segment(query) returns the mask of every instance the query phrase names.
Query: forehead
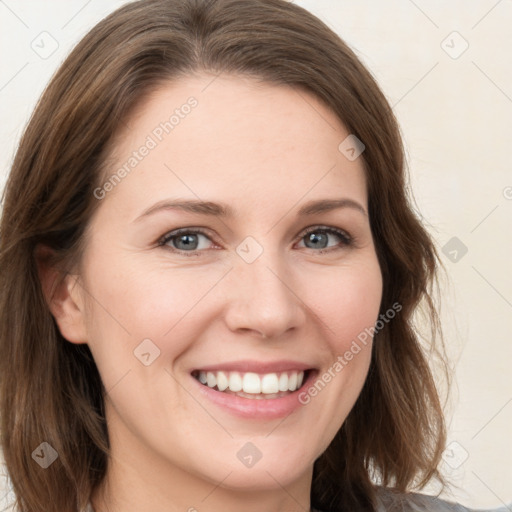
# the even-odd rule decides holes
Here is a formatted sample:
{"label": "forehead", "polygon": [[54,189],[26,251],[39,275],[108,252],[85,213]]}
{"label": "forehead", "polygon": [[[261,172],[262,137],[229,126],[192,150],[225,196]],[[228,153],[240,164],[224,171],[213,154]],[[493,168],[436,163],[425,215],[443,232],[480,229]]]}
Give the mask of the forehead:
{"label": "forehead", "polygon": [[139,104],[115,139],[113,158],[107,170],[107,178],[124,167],[123,177],[111,195],[121,196],[133,205],[141,198],[160,200],[170,196],[183,196],[199,198],[214,196],[228,202],[239,203],[238,207],[262,205],[262,200],[272,204],[287,197],[298,201],[302,197],[313,199],[318,195],[348,195],[366,204],[366,191],[362,158],[350,161],[337,148],[349,134],[335,113],[313,95],[301,89],[258,81],[247,77],[205,74],[188,77],[159,86]]}

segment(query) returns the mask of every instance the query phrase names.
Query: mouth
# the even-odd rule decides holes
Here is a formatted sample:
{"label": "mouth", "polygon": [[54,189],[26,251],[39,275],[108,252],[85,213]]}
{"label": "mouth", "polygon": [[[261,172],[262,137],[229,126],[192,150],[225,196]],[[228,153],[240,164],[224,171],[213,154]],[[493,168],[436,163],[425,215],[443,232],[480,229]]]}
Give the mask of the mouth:
{"label": "mouth", "polygon": [[300,390],[301,388],[315,370],[313,369],[308,369],[304,370],[291,370],[278,372],[264,373],[234,371],[224,370],[211,371],[201,370],[194,370],[191,375],[201,384],[206,387],[218,392],[229,395],[235,395],[242,398],[257,400],[269,400],[282,398],[293,394]]}

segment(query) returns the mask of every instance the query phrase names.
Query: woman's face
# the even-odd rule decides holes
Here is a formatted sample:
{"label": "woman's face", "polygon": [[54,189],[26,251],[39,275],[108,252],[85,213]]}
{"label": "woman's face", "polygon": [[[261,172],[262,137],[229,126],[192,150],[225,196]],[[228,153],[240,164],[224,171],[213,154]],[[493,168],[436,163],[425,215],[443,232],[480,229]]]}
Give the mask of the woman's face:
{"label": "woman's face", "polygon": [[[201,75],[164,86],[148,97],[119,133],[105,183],[94,192],[100,205],[89,226],[76,301],[82,324],[82,336],[69,335],[70,342],[88,342],[106,389],[106,411],[114,465],[119,464],[151,482],[170,474],[186,474],[228,488],[259,490],[287,485],[311,476],[313,462],[326,448],[355,404],[368,372],[372,340],[353,342],[377,321],[383,284],[369,223],[363,161],[346,148],[348,132],[333,113],[307,92],[235,77]],[[301,389],[294,391],[304,374]]]}

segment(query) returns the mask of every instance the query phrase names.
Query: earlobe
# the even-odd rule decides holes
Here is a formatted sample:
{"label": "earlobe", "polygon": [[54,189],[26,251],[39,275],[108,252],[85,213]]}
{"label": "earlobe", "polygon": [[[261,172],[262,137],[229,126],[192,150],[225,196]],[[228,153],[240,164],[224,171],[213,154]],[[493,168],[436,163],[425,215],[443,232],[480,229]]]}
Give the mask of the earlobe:
{"label": "earlobe", "polygon": [[54,252],[46,246],[37,246],[35,254],[39,277],[44,297],[51,313],[54,318],[63,337],[69,341],[76,344],[87,343],[84,312],[85,313],[82,291],[76,274],[65,273],[52,263]]}

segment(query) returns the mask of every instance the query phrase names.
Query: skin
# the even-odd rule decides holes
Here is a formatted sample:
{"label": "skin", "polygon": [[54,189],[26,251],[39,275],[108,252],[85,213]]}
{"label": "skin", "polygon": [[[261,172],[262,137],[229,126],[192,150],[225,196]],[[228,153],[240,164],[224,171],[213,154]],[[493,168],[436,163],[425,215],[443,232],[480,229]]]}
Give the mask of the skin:
{"label": "skin", "polygon": [[[202,73],[162,86],[147,97],[117,136],[110,173],[120,167],[170,113],[194,95],[199,104],[102,200],[88,227],[86,247],[77,273],[67,276],[56,292],[51,307],[63,336],[72,343],[88,343],[107,391],[106,412],[112,451],[106,481],[91,497],[96,512],[242,511],[247,512],[302,512],[309,509],[313,463],[327,447],[355,403],[367,375],[371,353],[371,341],[307,405],[301,406],[283,420],[243,419],[211,403],[200,392],[190,373],[197,367],[239,360],[275,361],[285,359],[310,363],[322,375],[346,352],[359,333],[377,321],[382,292],[382,279],[367,215],[349,206],[298,219],[297,210],[309,200],[351,198],[367,210],[367,193],[362,158],[350,162],[337,148],[349,133],[334,114],[310,93],[234,76],[213,77]],[[173,198],[224,202],[236,211],[233,219],[166,209],[136,219],[156,202]],[[192,257],[172,252],[171,242],[158,246],[158,241],[169,232],[181,228],[203,227],[209,235],[199,235],[199,248]],[[334,234],[328,234],[328,251],[306,245],[303,230],[320,225],[341,229],[356,239],[348,246]],[[261,451],[263,457],[251,469],[244,466],[235,454],[249,441]],[[133,353],[144,339],[151,339],[161,354],[147,367]],[[250,235],[264,251],[249,265],[235,250]]]}

